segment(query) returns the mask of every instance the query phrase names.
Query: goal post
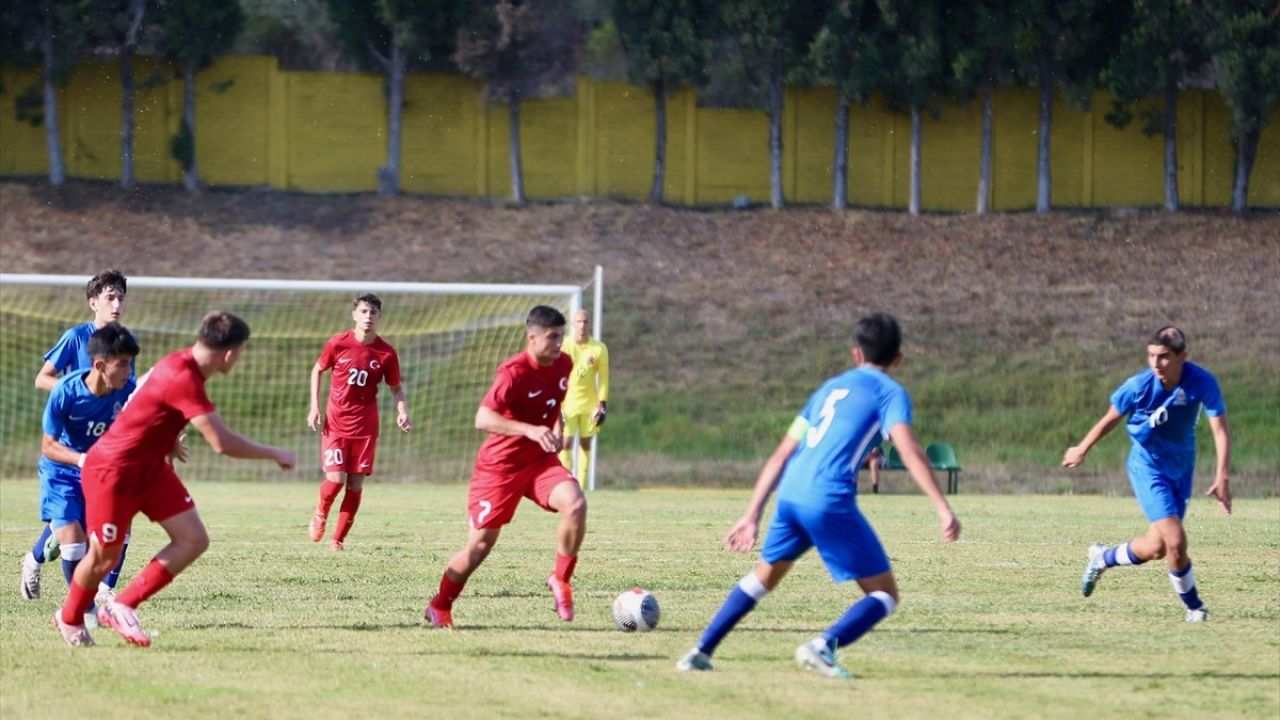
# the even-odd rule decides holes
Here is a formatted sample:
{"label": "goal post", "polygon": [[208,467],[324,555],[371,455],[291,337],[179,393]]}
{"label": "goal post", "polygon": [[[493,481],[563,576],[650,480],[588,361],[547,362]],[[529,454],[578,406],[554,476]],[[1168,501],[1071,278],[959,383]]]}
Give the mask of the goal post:
{"label": "goal post", "polygon": [[[212,379],[206,390],[230,427],[255,439],[296,449],[299,455],[298,480],[319,474],[319,438],[307,426],[310,372],[327,338],[352,328],[351,301],[356,295],[372,291],[384,301],[378,331],[397,351],[414,427],[407,435],[394,428],[394,400],[385,388],[379,394],[381,436],[372,479],[383,481],[456,481],[468,479],[483,434],[474,429],[474,413],[500,362],[524,347],[524,323],[529,309],[538,303],[553,306],[569,315],[583,306],[584,292],[594,284],[593,306],[600,322],[599,271],[585,286],[565,285],[375,282],[149,277],[130,277],[122,322],[138,339],[142,351],[136,363],[140,375],[164,355],[193,343],[201,318],[212,309],[225,309],[243,317],[253,328],[247,351],[229,377]],[[44,361],[42,356],[67,328],[93,319],[82,294],[88,276],[0,274],[0,478],[34,477],[47,393],[34,387],[34,378]],[[284,480],[288,477],[269,463],[231,461],[214,454],[200,438],[193,438],[184,478],[196,480],[234,479]]]}

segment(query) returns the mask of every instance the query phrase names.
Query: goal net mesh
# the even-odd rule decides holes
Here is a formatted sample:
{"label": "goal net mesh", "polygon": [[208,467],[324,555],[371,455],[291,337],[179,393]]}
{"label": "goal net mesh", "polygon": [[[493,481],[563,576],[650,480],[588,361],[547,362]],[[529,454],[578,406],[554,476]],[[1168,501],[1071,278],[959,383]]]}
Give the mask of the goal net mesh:
{"label": "goal net mesh", "polygon": [[[379,391],[381,434],[372,479],[384,481],[459,481],[467,478],[483,434],[474,429],[474,413],[500,362],[523,347],[524,320],[532,305],[548,304],[568,314],[574,297],[561,286],[547,286],[546,290],[529,286],[486,286],[521,290],[480,294],[437,294],[389,290],[375,283],[369,287],[384,301],[379,334],[397,350],[413,423],[412,433],[401,433],[395,426],[394,400],[385,385]],[[152,285],[131,278],[122,322],[137,338],[142,350],[136,364],[139,377],[165,354],[192,344],[202,316],[212,309],[226,309],[243,317],[253,329],[247,350],[230,375],[211,378],[205,388],[229,427],[255,440],[293,448],[298,454],[297,480],[320,476],[320,438],[307,427],[309,374],[327,338],[352,328],[351,299],[362,291],[325,289],[323,282],[307,289],[203,288]],[[0,478],[34,477],[40,451],[41,419],[48,394],[34,387],[34,378],[43,364],[43,355],[68,327],[93,319],[83,296],[83,279],[78,286],[0,283]],[[178,470],[185,480],[283,480],[289,477],[266,461],[239,461],[217,456],[197,433],[189,431],[190,461]],[[330,374],[322,377],[322,397],[327,398]]]}

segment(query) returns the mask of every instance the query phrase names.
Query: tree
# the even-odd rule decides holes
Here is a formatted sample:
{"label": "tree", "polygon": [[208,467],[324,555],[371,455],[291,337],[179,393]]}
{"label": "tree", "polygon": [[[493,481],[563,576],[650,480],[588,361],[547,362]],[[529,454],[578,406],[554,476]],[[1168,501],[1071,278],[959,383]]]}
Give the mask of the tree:
{"label": "tree", "polygon": [[1164,131],[1164,171],[1165,209],[1172,212],[1179,209],[1176,140],[1179,84],[1204,68],[1209,59],[1206,35],[1209,29],[1190,0],[1133,0],[1130,23],[1103,74],[1103,83],[1116,98],[1112,110],[1105,118],[1116,127],[1126,127],[1133,120],[1132,103],[1158,94],[1163,100],[1160,110],[1144,114],[1144,132],[1151,135]]}
{"label": "tree", "polygon": [[711,23],[711,6],[707,0],[613,0],[613,13],[620,41],[626,53],[628,76],[633,83],[647,85],[655,97],[655,161],[650,200],[655,203],[663,202],[667,130],[666,99],[682,86],[692,85],[699,77],[707,56],[708,44],[704,31]]}
{"label": "tree", "polygon": [[199,184],[196,144],[195,103],[195,73],[211,65],[215,59],[231,48],[244,23],[244,15],[238,0],[164,0],[158,9],[158,19],[161,27],[159,47],[164,57],[181,68],[184,84],[183,117],[178,134],[171,140],[171,152],[184,168],[184,187],[189,192],[196,192]]}
{"label": "tree", "polygon": [[1280,11],[1272,0],[1215,0],[1207,3],[1210,32],[1209,41],[1218,88],[1232,111],[1232,134],[1236,152],[1236,167],[1233,180],[1231,205],[1233,212],[1242,213],[1247,210],[1249,182],[1262,129],[1280,104],[1280,29]]}
{"label": "tree", "polygon": [[143,31],[143,25],[146,14],[146,0],[125,0],[125,6],[122,13],[118,19],[121,31],[120,52],[122,101],[121,108],[122,114],[121,147],[122,168],[120,183],[123,188],[131,188],[134,183],[134,108],[135,86],[133,70],[133,58]]}
{"label": "tree", "polygon": [[[66,182],[65,162],[60,139],[57,86],[65,83],[76,61],[94,44],[99,27],[92,0],[35,0],[6,3],[3,13],[4,41],[0,48],[0,60],[24,67],[41,66],[40,89],[18,95],[19,107],[15,108],[20,118],[44,124],[50,185],[61,186]],[[40,114],[29,112],[35,104],[43,108]],[[28,101],[34,93],[42,97],[38,103]]]}
{"label": "tree", "polygon": [[921,208],[921,112],[927,108],[936,113],[935,99],[946,93],[949,76],[945,61],[942,32],[944,0],[877,0],[888,36],[893,40],[887,44],[881,86],[890,109],[909,108],[911,119],[910,184],[908,208],[910,214],[919,215]]}
{"label": "tree", "polygon": [[[788,72],[802,63],[806,52],[824,17],[824,3],[820,0],[727,0],[721,4],[721,19],[726,30],[736,43],[748,75],[755,84],[767,83],[768,91],[767,110],[770,120],[769,146],[771,169],[770,175],[771,207],[780,208],[784,205],[782,171],[782,143],[781,124],[783,108],[784,79]],[[765,68],[768,76],[762,80],[756,68]]]}
{"label": "tree", "polygon": [[378,193],[387,197],[399,193],[405,77],[410,66],[430,67],[433,60],[439,67],[453,50],[453,42],[466,10],[465,0],[378,0],[371,2],[353,2],[349,0],[328,0],[329,13],[344,43],[352,53],[383,71],[386,76],[388,100],[388,134],[386,163],[378,169]]}
{"label": "tree", "polygon": [[545,86],[572,71],[579,32],[577,23],[572,15],[570,0],[474,0],[469,20],[458,33],[455,62],[464,73],[486,81],[486,91],[490,99],[507,104],[510,124],[509,151],[513,202],[518,205],[525,204],[520,144],[520,109],[523,98],[536,96]]}
{"label": "tree", "polygon": [[977,0],[961,10],[949,5],[944,12],[946,33],[949,48],[946,54],[950,62],[953,89],[960,98],[971,98],[976,94],[980,98],[982,119],[980,147],[980,170],[976,207],[976,214],[984,214],[989,210],[991,195],[993,98],[995,87],[1011,80],[1015,72],[1018,43],[1026,9],[1019,0]]}
{"label": "tree", "polygon": [[834,83],[837,94],[834,144],[832,208],[845,209],[848,203],[848,143],[850,102],[865,104],[880,82],[884,39],[880,33],[882,26],[878,8],[873,0],[837,0],[830,8],[809,50],[810,66],[816,74],[815,81]]}

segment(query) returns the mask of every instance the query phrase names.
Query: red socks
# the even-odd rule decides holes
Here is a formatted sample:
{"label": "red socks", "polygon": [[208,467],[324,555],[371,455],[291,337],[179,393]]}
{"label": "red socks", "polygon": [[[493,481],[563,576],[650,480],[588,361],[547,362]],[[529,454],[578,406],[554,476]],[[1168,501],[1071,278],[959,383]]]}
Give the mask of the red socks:
{"label": "red socks", "polygon": [[327,519],[331,508],[337,496],[341,491],[344,486],[343,483],[333,482],[326,480],[321,482],[320,491],[320,498],[318,508],[319,512]]}
{"label": "red socks", "polygon": [[576,565],[577,560],[577,556],[567,556],[557,552],[555,567],[555,577],[562,582],[569,583]]}
{"label": "red socks", "polygon": [[61,610],[61,616],[63,624],[78,626],[84,623],[83,615],[93,604],[96,591],[96,583],[94,589],[85,589],[73,580],[70,584],[67,597]]}
{"label": "red socks", "polygon": [[115,601],[135,609],[143,602],[165,587],[174,579],[174,575],[163,565],[157,560],[153,558],[117,597]]}
{"label": "red socks", "polygon": [[456,582],[449,577],[447,573],[442,575],[437,595],[430,603],[441,610],[451,611],[453,603],[463,590],[466,582]]}
{"label": "red socks", "polygon": [[354,492],[348,489],[345,494],[340,507],[340,511],[333,535],[333,541],[343,542],[353,523],[362,499],[362,491]]}

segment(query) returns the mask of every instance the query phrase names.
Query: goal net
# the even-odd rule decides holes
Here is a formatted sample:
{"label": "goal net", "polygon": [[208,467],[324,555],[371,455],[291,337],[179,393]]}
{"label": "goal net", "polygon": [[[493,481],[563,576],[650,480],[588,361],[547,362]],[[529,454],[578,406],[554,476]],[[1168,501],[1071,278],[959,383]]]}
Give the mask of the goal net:
{"label": "goal net", "polygon": [[[394,427],[394,401],[385,386],[379,393],[381,433],[373,479],[387,481],[455,481],[468,478],[482,434],[474,428],[474,413],[500,362],[523,347],[524,320],[532,305],[548,304],[568,314],[582,306],[583,287],[568,285],[506,285],[198,279],[130,277],[122,322],[137,338],[142,349],[136,365],[139,377],[165,354],[193,343],[201,318],[212,309],[226,309],[243,317],[253,329],[247,350],[230,376],[211,378],[206,390],[231,428],[254,439],[295,449],[300,460],[295,478],[319,477],[319,437],[307,427],[310,372],[327,338],[352,328],[351,299],[360,293],[374,292],[384,301],[379,332],[398,352],[414,428],[406,435]],[[34,387],[34,378],[43,364],[43,355],[68,327],[91,320],[83,290],[88,277],[0,274],[0,478],[33,477],[40,451],[41,419],[48,394]],[[196,433],[188,434],[192,457],[180,471],[186,480],[288,479],[268,462],[237,461],[217,456]],[[327,398],[329,375],[325,375],[322,391]]]}

